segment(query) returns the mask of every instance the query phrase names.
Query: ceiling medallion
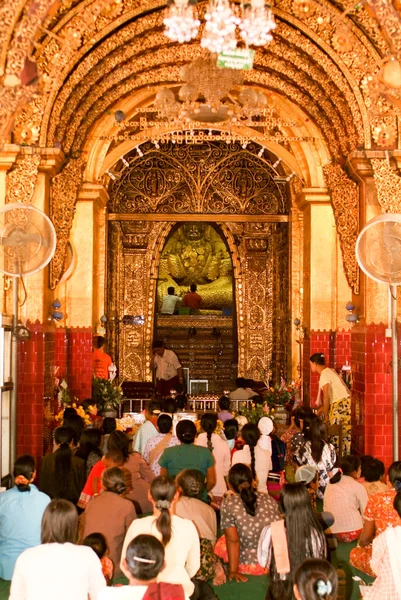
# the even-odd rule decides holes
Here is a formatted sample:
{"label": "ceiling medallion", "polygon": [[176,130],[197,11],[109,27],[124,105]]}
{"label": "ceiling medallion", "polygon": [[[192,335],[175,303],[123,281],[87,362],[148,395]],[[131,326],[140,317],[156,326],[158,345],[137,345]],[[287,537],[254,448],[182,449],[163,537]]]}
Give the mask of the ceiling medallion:
{"label": "ceiling medallion", "polygon": [[178,101],[172,89],[165,88],[157,92],[154,105],[162,118],[183,120],[188,119],[200,122],[215,123],[230,120],[234,122],[242,118],[249,118],[263,114],[268,105],[267,96],[251,87],[244,87],[239,90],[244,78],[243,71],[229,68],[219,68],[216,63],[216,55],[211,55],[206,58],[199,58],[182,68],[180,72],[180,79],[184,82],[178,92]]}
{"label": "ceiling medallion", "polygon": [[[265,0],[250,0],[248,4],[242,3],[237,15],[237,7],[226,0],[210,0],[205,15],[205,24],[204,31],[201,41],[201,46],[213,53],[220,53],[235,49],[237,45],[236,30],[238,26],[240,36],[246,45],[263,46],[272,40],[271,31],[275,29],[276,25],[270,5],[265,6]],[[166,36],[173,41],[181,43],[187,42],[196,37],[200,26],[200,22],[195,13],[196,0],[173,0],[170,6],[168,15],[164,20]]]}

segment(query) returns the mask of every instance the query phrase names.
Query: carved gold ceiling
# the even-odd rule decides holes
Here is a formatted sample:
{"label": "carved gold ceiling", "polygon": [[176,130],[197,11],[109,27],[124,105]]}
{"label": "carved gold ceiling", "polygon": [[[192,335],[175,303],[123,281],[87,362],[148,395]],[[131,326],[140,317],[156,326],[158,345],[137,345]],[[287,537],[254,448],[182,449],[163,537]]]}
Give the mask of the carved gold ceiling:
{"label": "carved gold ceiling", "polygon": [[[163,34],[162,22],[166,4],[152,0],[117,0],[95,17],[90,18],[98,2],[94,0],[31,0],[25,1],[3,0],[0,15],[4,24],[0,33],[0,73],[19,73],[23,56],[31,53],[38,66],[42,84],[39,113],[42,118],[39,141],[42,146],[61,145],[66,153],[79,154],[97,121],[108,111],[114,111],[120,100],[134,95],[139,91],[166,83],[177,84],[179,67],[199,54],[199,37],[194,43],[181,46],[170,42]],[[350,3],[332,3],[326,0],[314,1],[311,13],[301,15],[294,0],[278,0],[274,7],[277,24],[272,44],[256,51],[254,69],[247,74],[246,83],[258,86],[292,102],[318,127],[334,159],[338,160],[356,147],[371,146],[368,110],[374,105],[368,88],[360,88],[363,77],[379,70],[381,58],[389,53],[388,24],[394,21],[394,7],[389,1],[368,0],[371,12],[362,9],[355,12]],[[392,52],[401,49],[400,36],[392,35]],[[29,117],[24,116],[19,125],[30,124]],[[345,25],[347,29],[346,41],[340,34]]]}

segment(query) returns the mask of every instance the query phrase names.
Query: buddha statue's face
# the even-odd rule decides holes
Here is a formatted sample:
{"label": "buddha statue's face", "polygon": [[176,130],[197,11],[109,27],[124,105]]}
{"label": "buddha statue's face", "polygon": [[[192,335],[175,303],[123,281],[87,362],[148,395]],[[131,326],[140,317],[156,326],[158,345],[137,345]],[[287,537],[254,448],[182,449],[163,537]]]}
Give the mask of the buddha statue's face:
{"label": "buddha statue's face", "polygon": [[203,237],[204,233],[204,224],[202,223],[188,223],[183,226],[185,237],[190,241],[195,241],[199,240]]}

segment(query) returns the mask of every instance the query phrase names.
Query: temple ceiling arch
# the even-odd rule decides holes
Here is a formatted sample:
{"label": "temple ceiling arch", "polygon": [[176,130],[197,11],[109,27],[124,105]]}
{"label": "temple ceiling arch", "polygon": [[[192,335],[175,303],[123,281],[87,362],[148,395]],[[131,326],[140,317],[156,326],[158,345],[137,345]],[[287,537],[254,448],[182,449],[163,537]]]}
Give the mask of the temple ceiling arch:
{"label": "temple ceiling arch", "polygon": [[[85,16],[94,6],[93,2],[86,0],[78,3],[66,3],[62,10],[45,23],[45,35],[39,36],[35,57],[47,80],[51,80],[43,122],[40,143],[49,145],[66,140],[66,152],[79,151],[90,128],[102,112],[108,110],[120,99],[142,85],[155,85],[161,81],[176,83],[180,56],[180,46],[169,43],[162,33],[162,20],[166,4],[155,2],[137,2],[123,0],[110,11],[100,15],[91,28],[82,30],[70,51],[60,52],[59,39],[67,38],[80,18],[85,22]],[[341,9],[327,2],[321,5],[315,3],[314,15],[300,19],[294,2],[283,0],[278,2],[275,11],[278,23],[273,42],[263,51],[257,51],[255,65],[247,83],[260,85],[278,92],[301,106],[319,124],[334,154],[346,154],[350,147],[366,145],[369,125],[359,84],[360,78],[367,71],[377,68],[378,58],[387,50],[375,22],[363,11],[346,20],[355,49],[342,48],[335,29],[327,20],[327,14],[338,18]],[[142,46],[139,55],[155,54],[153,66],[146,60],[147,81],[141,81],[140,73],[130,61],[138,52],[134,37]],[[326,111],[329,117],[330,124],[324,124],[318,116]],[[187,55],[192,44],[186,44],[182,47]],[[89,115],[88,126],[82,124],[85,115]],[[197,44],[193,44],[193,55],[199,52]],[[319,97],[320,101],[313,112],[313,104]],[[59,117],[62,121],[56,129],[55,123]]]}

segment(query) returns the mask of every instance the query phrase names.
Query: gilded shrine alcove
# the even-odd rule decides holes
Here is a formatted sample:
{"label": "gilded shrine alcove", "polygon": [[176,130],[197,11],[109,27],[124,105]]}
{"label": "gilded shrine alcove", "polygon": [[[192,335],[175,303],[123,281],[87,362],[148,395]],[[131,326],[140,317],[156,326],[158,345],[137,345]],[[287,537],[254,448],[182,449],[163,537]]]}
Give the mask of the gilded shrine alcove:
{"label": "gilded shrine alcove", "polygon": [[[288,183],[272,167],[271,160],[257,156],[261,146],[250,144],[245,148],[237,143],[204,142],[200,145],[163,143],[158,149],[151,143],[141,145],[141,156],[134,150],[116,167],[121,169],[110,188],[107,266],[107,312],[109,319],[111,350],[118,363],[121,377],[128,381],[151,381],[151,344],[155,337],[162,337],[179,355],[184,367],[190,368],[190,377],[200,376],[195,365],[207,359],[196,353],[196,347],[204,347],[199,331],[212,342],[208,360],[210,390],[222,391],[224,385],[231,385],[238,374],[258,379],[277,379],[281,374],[288,375],[290,355],[290,325],[289,260],[290,252]],[[198,315],[157,316],[161,298],[170,282],[181,292],[188,288],[191,275],[185,273],[184,263],[191,263],[191,257],[185,256],[185,238],[202,235],[208,270],[199,269],[203,252],[192,257],[197,265],[199,292],[210,298],[209,309]],[[231,316],[221,311],[231,306]],[[189,244],[189,255],[196,249]]]}

